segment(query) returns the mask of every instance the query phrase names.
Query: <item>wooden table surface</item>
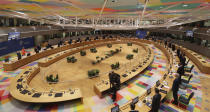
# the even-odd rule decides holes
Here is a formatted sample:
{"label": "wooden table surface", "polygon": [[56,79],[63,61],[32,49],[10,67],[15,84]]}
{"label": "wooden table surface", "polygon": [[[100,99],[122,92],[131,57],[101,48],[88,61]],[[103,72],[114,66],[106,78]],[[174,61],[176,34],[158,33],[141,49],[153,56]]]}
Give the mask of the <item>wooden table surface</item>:
{"label": "wooden table surface", "polygon": [[181,46],[175,45],[177,50],[178,47],[181,51],[182,52],[184,52],[187,57],[190,58],[191,61],[195,64],[196,64],[200,71],[207,74],[210,74],[210,62],[207,62],[202,56],[197,53],[193,51],[188,49]]}
{"label": "wooden table surface", "polygon": [[[147,54],[144,55],[146,56],[141,59],[141,62],[138,62],[139,65],[134,65],[134,66],[133,70],[134,70],[136,71],[129,70],[131,71],[126,72],[128,73],[123,73],[116,71],[116,73],[119,73],[121,77],[121,83],[123,83],[133,78],[140,73],[152,63],[154,58],[154,54],[152,50],[148,47],[147,48]],[[97,82],[96,83],[94,87],[94,90],[99,97],[103,97],[103,95],[107,93],[105,92],[110,89],[110,86],[108,74],[106,76],[108,77],[103,78],[101,81]],[[127,74],[127,77],[124,77],[121,75],[126,74]],[[137,67],[140,65],[141,65],[141,67]]]}
{"label": "wooden table surface", "polygon": [[[160,81],[161,83],[161,85],[168,86],[167,88],[165,87],[161,88],[162,89],[166,91],[167,91],[168,94],[170,90],[171,92],[173,81],[176,78],[172,75],[172,71],[176,71],[178,69],[177,66],[174,66],[178,63],[174,62],[173,58],[176,58],[173,55],[171,50],[168,50],[161,45],[158,45],[158,43],[152,43],[155,45],[159,47],[159,48],[162,47],[161,49],[162,49],[166,56],[167,56],[168,60],[171,60],[168,63],[169,66],[167,66],[168,71],[166,71],[163,73],[168,75],[167,76],[165,80],[163,77],[162,77]],[[155,85],[150,89],[152,90],[150,94],[148,96],[146,92],[146,90],[140,97],[139,95],[139,100],[137,104],[136,105],[135,111],[136,110],[138,110],[140,112],[147,112],[151,110],[150,106],[149,108],[145,103],[142,102],[147,98],[145,97],[149,97],[152,98],[155,94],[155,90],[153,89],[157,86]],[[133,101],[131,100],[126,103],[120,106],[120,111],[123,112],[129,112],[131,110],[130,107],[130,103]],[[112,108],[116,105],[112,105],[109,107],[101,110],[101,112],[111,112],[111,108]],[[161,96],[161,100],[165,97],[166,97],[167,94],[161,93],[160,91]],[[188,111],[181,108],[177,107],[174,108],[178,108],[178,109],[183,112],[187,112]],[[167,84],[165,85],[164,83],[166,82]],[[160,86],[158,86],[159,90],[160,88]],[[173,76],[174,77],[169,77],[169,76]]]}
{"label": "wooden table surface", "polygon": [[[12,81],[9,88],[10,93],[14,98],[25,102],[42,103],[57,102],[70,100],[74,100],[78,99],[82,101],[83,101],[82,96],[82,95],[79,88],[72,88],[68,90],[52,91],[38,91],[30,87],[29,84],[31,80],[36,74],[40,72],[40,68],[38,67],[29,67],[24,70],[12,80]],[[39,97],[31,97],[36,93],[41,93],[41,96]],[[32,94],[26,94],[20,93],[25,90],[27,90]],[[62,96],[60,97],[55,97],[56,92],[57,93],[62,93]],[[23,88],[22,89],[18,89],[17,86],[18,84],[23,86]],[[17,81],[20,80],[21,78],[21,81]],[[48,95],[51,94],[51,96]]]}
{"label": "wooden table surface", "polygon": [[[25,57],[22,59],[14,61],[7,62],[3,63],[4,70],[7,71],[12,71],[18,68],[34,61],[45,57],[59,52],[74,48],[82,46],[87,45],[94,43],[100,42],[104,42],[104,40],[100,39],[96,40],[88,41],[84,41],[80,43],[74,43],[69,45],[65,45],[61,47],[56,47],[53,49],[46,50],[44,51],[33,55],[33,54],[30,56]],[[108,41],[109,40],[115,40],[118,38],[114,38],[110,39],[104,39]]]}
{"label": "wooden table surface", "polygon": [[[56,102],[61,101],[78,99],[82,99],[82,95],[79,88],[72,88],[72,90],[75,90],[75,93],[71,95],[69,90],[65,90],[61,93],[63,93],[63,97],[53,97],[54,94],[62,91],[53,92],[53,96],[49,96],[47,95],[51,92],[49,91],[45,92],[41,92],[42,94],[39,98],[35,98],[31,96],[34,94],[32,93],[39,93],[38,91],[34,90],[27,85],[34,76],[36,74],[40,71],[40,68],[36,67],[38,68],[28,68],[26,69],[21,73],[17,76],[15,77],[10,86],[10,92],[13,97],[20,100],[28,102]],[[166,55],[168,63],[168,69],[172,69],[171,68],[173,64],[173,57],[171,56],[171,52],[168,52],[168,50],[158,43],[150,40],[145,40],[133,38],[117,38],[121,40],[119,41],[130,42],[128,41],[135,43],[135,44],[142,43],[153,44],[158,48]],[[56,51],[51,51],[50,53],[50,50],[44,52],[48,54],[42,54],[44,55],[39,57],[41,57],[48,56],[59,52],[65,50],[72,48],[83,46],[93,43],[97,43],[104,42],[104,40],[102,40],[98,39],[100,40],[89,41],[91,42],[86,42],[70,45],[64,46],[60,48],[58,48],[59,50],[53,49]],[[150,57],[148,54],[146,58],[150,58],[146,61],[149,63],[147,63],[140,68],[140,70],[138,67],[137,71],[132,73],[125,78],[122,78],[121,81],[124,82],[132,78],[141,71],[142,71],[141,68],[143,69],[145,67],[149,66],[153,59],[154,55],[153,51],[151,51]],[[96,93],[98,91],[99,96],[102,96],[103,91],[106,91],[109,87],[109,83],[108,79],[103,79],[102,84],[103,82],[102,86],[98,85],[98,83],[96,83],[95,89]],[[29,90],[32,94],[32,95],[25,94],[19,93],[22,92],[18,90],[16,86],[18,85],[16,84],[22,84],[25,89]],[[189,52],[189,54],[186,54],[193,61],[195,56],[191,57],[190,56],[190,51],[185,51],[186,53]],[[112,39],[107,39],[107,40],[111,41],[115,41],[118,39],[114,38]],[[141,96],[140,95],[140,100],[143,100],[145,97],[145,95]],[[33,61],[35,59],[28,58],[28,60],[27,62]],[[18,78],[19,79],[22,78],[24,79],[21,82],[17,82]],[[25,71],[30,71],[28,75],[24,74]],[[166,80],[170,86],[170,84],[171,81],[168,79],[166,79]],[[20,60],[15,64],[21,63],[22,60]],[[149,48],[145,46],[145,49],[149,50]],[[63,51],[63,54],[62,53],[59,55],[63,55],[65,53]],[[57,54],[52,57],[53,59]],[[185,50],[184,48],[181,49]],[[169,91],[170,89],[166,90]],[[13,68],[18,68],[16,67],[15,67]],[[107,80],[108,84],[106,82]],[[164,96],[164,95],[165,94],[161,95]],[[121,108],[126,108],[124,107],[123,107]],[[147,108],[145,107],[144,107],[145,109]],[[111,108],[107,109],[110,110],[110,109]]]}

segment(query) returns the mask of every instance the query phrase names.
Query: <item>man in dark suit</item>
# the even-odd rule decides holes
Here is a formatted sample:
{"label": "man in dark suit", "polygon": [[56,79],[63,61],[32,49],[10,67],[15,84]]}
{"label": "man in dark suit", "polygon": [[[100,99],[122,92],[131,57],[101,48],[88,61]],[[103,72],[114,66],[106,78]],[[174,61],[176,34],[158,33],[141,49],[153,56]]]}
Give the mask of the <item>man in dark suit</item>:
{"label": "man in dark suit", "polygon": [[117,86],[118,85],[114,84],[111,89],[112,91],[112,98],[113,102],[115,102],[117,97]]}
{"label": "man in dark suit", "polygon": [[61,41],[58,43],[58,47],[61,47],[59,46],[63,45],[63,41]]}
{"label": "man in dark suit", "polygon": [[186,61],[185,54],[183,54],[181,60],[182,65],[186,66],[185,65]]}
{"label": "man in dark suit", "polygon": [[164,45],[165,43],[165,48],[167,45],[167,41],[165,39]]}
{"label": "man in dark suit", "polygon": [[67,42],[70,44],[72,44],[72,39],[71,39]]}
{"label": "man in dark suit", "polygon": [[184,67],[183,63],[180,63],[179,66],[178,70],[177,68],[177,73],[182,76],[183,74],[184,76],[185,70],[184,72]]}
{"label": "man in dark suit", "polygon": [[21,58],[22,57],[20,52],[19,51],[16,53],[17,55],[19,61]]}
{"label": "man in dark suit", "polygon": [[152,107],[150,112],[158,112],[160,105],[161,99],[161,95],[159,93],[159,89],[157,88],[155,88],[155,93],[157,93],[153,96],[152,101]]}
{"label": "man in dark suit", "polygon": [[109,74],[110,86],[111,89],[115,84],[116,88],[116,89],[120,89],[120,83],[121,85],[120,79],[120,75],[116,73],[113,71],[112,70]]}
{"label": "man in dark suit", "polygon": [[40,44],[39,46],[38,44],[37,48],[40,52],[41,49]]}
{"label": "man in dark suit", "polygon": [[48,43],[46,47],[47,50],[49,48],[53,49],[52,45]]}
{"label": "man in dark suit", "polygon": [[180,57],[180,49],[177,49],[177,56]]}
{"label": "man in dark suit", "polygon": [[34,51],[37,53],[35,54],[39,53],[39,47],[37,45],[34,49]]}
{"label": "man in dark suit", "polygon": [[175,51],[175,46],[176,45],[172,44],[172,50]]}
{"label": "man in dark suit", "polygon": [[181,82],[181,77],[180,79],[181,75],[176,74],[175,76],[176,78],[173,82],[172,88],[174,101],[173,100],[173,104],[178,105],[178,94],[177,94],[179,90],[179,86]]}

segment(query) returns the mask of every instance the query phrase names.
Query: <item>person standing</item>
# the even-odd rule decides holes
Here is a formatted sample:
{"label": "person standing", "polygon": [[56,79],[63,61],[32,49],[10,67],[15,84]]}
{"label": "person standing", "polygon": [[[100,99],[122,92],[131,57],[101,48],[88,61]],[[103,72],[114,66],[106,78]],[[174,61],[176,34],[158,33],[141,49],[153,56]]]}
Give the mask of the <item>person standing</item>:
{"label": "person standing", "polygon": [[115,102],[117,97],[117,88],[116,84],[114,84],[111,89],[112,89],[112,98],[113,102]]}
{"label": "person standing", "polygon": [[178,97],[179,85],[181,82],[181,77],[180,79],[181,76],[177,74],[175,76],[176,78],[173,82],[172,88],[174,101],[173,100],[173,104],[178,105]]}
{"label": "person standing", "polygon": [[177,73],[182,76],[183,75],[185,74],[184,67],[183,63],[180,63],[178,69],[177,68]]}
{"label": "person standing", "polygon": [[21,54],[18,50],[17,53],[16,53],[19,61],[21,58]]}
{"label": "person standing", "polygon": [[152,107],[150,112],[158,112],[160,105],[161,99],[161,95],[159,93],[159,89],[157,88],[155,88],[155,94],[152,99]]}

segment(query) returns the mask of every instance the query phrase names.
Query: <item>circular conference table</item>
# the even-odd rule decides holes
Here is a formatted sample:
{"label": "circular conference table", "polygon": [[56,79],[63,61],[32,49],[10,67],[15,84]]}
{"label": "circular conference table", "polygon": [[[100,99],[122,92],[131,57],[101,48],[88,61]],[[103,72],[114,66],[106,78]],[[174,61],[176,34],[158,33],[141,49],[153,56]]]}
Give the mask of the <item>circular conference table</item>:
{"label": "circular conference table", "polygon": [[[81,99],[82,102],[82,96],[81,92],[79,88],[71,88],[68,90],[52,91],[54,90],[44,91],[38,91],[33,88],[29,86],[30,81],[40,72],[40,67],[31,67],[27,68],[13,79],[11,84],[10,85],[10,92],[13,97],[19,100],[27,102],[42,103],[55,102],[71,100],[80,99]],[[144,58],[140,63],[142,64],[140,65],[136,65],[135,72],[131,70],[132,74],[127,74],[127,76],[122,76],[125,73],[121,73],[121,78],[122,83],[132,78],[142,71],[152,63],[154,56],[154,54],[152,50],[147,46],[146,46],[140,42],[136,41],[139,39],[117,39],[113,38],[115,39],[109,39],[90,41],[92,42],[86,42],[86,44],[80,44],[80,46],[87,46],[85,47],[78,47],[77,49],[66,52],[47,61],[44,63],[48,63],[48,65],[52,64],[51,60],[56,60],[53,62],[55,62],[67,56],[78,52],[82,50],[87,49],[94,47],[105,45],[109,43],[115,44],[122,43],[133,42],[131,43],[136,44],[142,46],[147,52],[146,56]],[[107,84],[106,81],[108,81],[107,78],[103,78],[102,82],[105,82],[104,84],[100,82],[97,82],[94,88],[95,91],[100,97],[109,89]],[[43,65],[39,64],[37,65],[41,66]],[[89,44],[92,43],[92,45]]]}
{"label": "circular conference table", "polygon": [[[27,68],[13,79],[11,84],[10,87],[10,92],[13,97],[19,100],[26,102],[43,103],[56,102],[79,99],[82,101],[83,96],[79,88],[70,88],[69,90],[53,91],[52,90],[46,91],[38,91],[34,89],[29,86],[30,81],[36,76],[36,74],[40,72],[40,67],[31,67]],[[171,69],[178,69],[173,66],[172,68],[173,62],[173,55],[162,45],[160,43],[154,42],[150,40],[145,40],[133,38],[114,38],[112,39],[104,39],[102,42],[101,39],[93,41],[87,42],[87,44],[82,43],[84,44],[79,43],[80,45],[85,47],[79,47],[75,49],[68,52],[64,52],[59,55],[55,55],[49,59],[39,62],[41,63],[45,66],[49,66],[51,64],[65,57],[66,57],[67,54],[70,55],[85,49],[88,49],[94,46],[106,45],[108,43],[120,43],[131,42],[135,44],[143,45],[144,49],[148,51],[147,53],[140,64],[141,66],[137,65],[131,70],[129,74],[125,74],[128,76],[124,76],[123,77],[124,73],[120,74],[121,76],[121,81],[122,83],[128,81],[133,78],[151,64],[153,60],[154,56],[153,50],[149,48],[150,47],[143,44],[144,43],[149,44],[153,44],[154,46],[158,48],[166,55],[168,64],[168,71],[165,71],[165,74],[167,74],[160,80],[162,84],[163,81],[169,82],[168,83],[169,88],[164,91],[169,91],[171,90],[171,86],[174,78],[170,78],[166,75],[168,74],[169,74]],[[94,86],[94,90],[98,96],[102,97],[106,94],[109,89],[109,81],[107,77],[106,77],[97,82],[96,82]],[[130,109],[129,105],[131,101],[130,101],[125,104],[121,106],[120,107],[121,111],[126,112]],[[142,110],[142,109],[146,111],[150,109],[151,108],[147,107],[144,103],[141,108],[137,108],[138,110]],[[147,96],[146,93],[143,95],[138,97],[142,101]],[[111,105],[111,106],[101,111],[110,111],[111,109],[114,105]],[[152,96],[154,93],[154,87],[151,87],[152,92]],[[162,94],[163,98],[167,94]],[[40,63],[39,66],[43,66]],[[54,60],[53,62],[49,61]],[[62,46],[65,47],[67,46]],[[68,47],[71,48],[73,47]]]}

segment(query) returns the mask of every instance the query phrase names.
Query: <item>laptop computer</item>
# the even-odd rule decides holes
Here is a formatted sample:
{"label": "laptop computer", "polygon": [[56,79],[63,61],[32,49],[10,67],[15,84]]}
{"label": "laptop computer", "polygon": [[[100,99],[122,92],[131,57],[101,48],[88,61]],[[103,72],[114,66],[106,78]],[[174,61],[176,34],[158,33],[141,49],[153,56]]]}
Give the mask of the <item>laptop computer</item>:
{"label": "laptop computer", "polygon": [[147,91],[147,95],[149,95],[151,93],[151,89],[150,87]]}
{"label": "laptop computer", "polygon": [[138,96],[132,100],[132,103],[135,104],[139,101],[139,97]]}
{"label": "laptop computer", "polygon": [[160,81],[159,79],[156,83],[156,87],[158,87],[160,85]]}
{"label": "laptop computer", "polygon": [[111,112],[120,112],[119,105],[116,106],[112,108],[111,107]]}

